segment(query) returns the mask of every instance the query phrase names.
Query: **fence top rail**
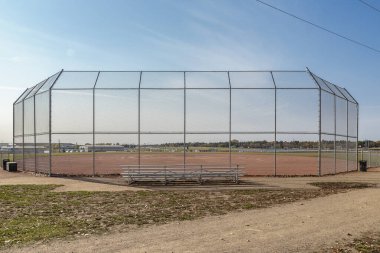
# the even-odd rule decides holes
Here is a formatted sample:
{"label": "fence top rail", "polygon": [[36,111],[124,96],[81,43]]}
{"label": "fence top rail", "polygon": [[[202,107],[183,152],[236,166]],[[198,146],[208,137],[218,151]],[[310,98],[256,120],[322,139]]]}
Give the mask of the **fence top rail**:
{"label": "fence top rail", "polygon": [[[28,89],[16,100],[14,104],[17,104],[25,99],[30,98],[29,93],[33,96],[46,91],[46,89],[41,89],[47,82],[50,90],[81,90],[104,89],[102,88],[111,89],[152,89],[175,89],[179,88],[192,89],[211,89],[252,88],[294,89],[322,89],[336,96],[339,96],[347,100],[346,96],[349,97],[349,101],[357,104],[357,103],[348,92],[347,90],[329,82],[321,86],[316,79],[309,80],[311,76],[316,77],[325,83],[326,81],[312,73],[307,67],[306,70],[144,70],[129,70],[125,71],[119,70],[62,70],[34,86]],[[224,87],[213,87],[212,85],[209,87],[186,87],[186,85],[182,87],[170,87],[170,85],[162,87],[148,87],[141,86],[136,80],[134,85],[118,85],[114,86],[110,84],[99,87],[97,81],[99,79],[94,77],[107,73],[117,75],[117,73],[131,73],[134,75],[140,75],[140,84],[142,75],[148,75],[154,73],[160,73],[177,75],[182,73],[184,77],[191,76],[195,73],[205,73],[228,74],[228,79],[230,79],[229,74],[241,74],[245,73],[266,74],[270,74],[273,80],[271,81],[269,86],[263,85],[265,86],[260,87],[233,85],[239,83],[238,78]],[[71,76],[80,80],[83,73],[86,74],[90,74],[95,83],[92,86],[92,81],[82,80],[83,84],[82,86],[77,86],[67,85],[64,80],[60,83],[62,79],[66,80],[64,76],[67,75]],[[296,74],[294,81],[301,76],[308,76],[308,78],[302,81],[304,85],[289,85],[287,81],[282,79],[279,75],[283,75]],[[277,80],[277,84],[281,83],[284,85],[276,85],[274,80]],[[53,85],[48,81],[53,80]],[[334,89],[328,88],[333,85]],[[210,83],[214,81],[210,78]],[[227,78],[226,74],[223,78]]]}

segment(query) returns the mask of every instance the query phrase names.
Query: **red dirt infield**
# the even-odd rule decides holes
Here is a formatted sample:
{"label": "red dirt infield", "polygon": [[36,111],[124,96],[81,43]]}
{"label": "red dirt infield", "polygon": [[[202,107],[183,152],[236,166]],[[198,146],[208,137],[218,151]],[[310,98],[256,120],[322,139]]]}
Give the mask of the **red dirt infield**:
{"label": "red dirt infield", "polygon": [[[284,176],[301,175],[318,175],[318,157],[314,154],[279,154],[275,157],[273,154],[249,153],[232,153],[231,160],[233,166],[239,165],[246,175],[257,176],[284,175]],[[52,155],[52,174],[73,175],[93,175],[93,157],[92,153],[86,153],[66,154]],[[99,175],[116,174],[120,174],[123,165],[134,165],[138,164],[138,153],[117,153],[107,152],[105,153],[95,153],[95,174]],[[229,153],[186,153],[186,164],[192,164],[208,166],[229,166]],[[140,159],[142,165],[165,165],[169,166],[184,163],[183,153],[141,153]],[[322,157],[321,164],[321,174],[335,174],[335,163],[333,158],[329,157]],[[347,171],[347,164],[349,172],[357,169],[355,161],[350,161],[336,159],[336,173]],[[37,172],[48,173],[48,155],[37,157]],[[34,158],[25,158],[25,170],[30,171],[34,171]],[[275,161],[277,167],[275,172]]]}

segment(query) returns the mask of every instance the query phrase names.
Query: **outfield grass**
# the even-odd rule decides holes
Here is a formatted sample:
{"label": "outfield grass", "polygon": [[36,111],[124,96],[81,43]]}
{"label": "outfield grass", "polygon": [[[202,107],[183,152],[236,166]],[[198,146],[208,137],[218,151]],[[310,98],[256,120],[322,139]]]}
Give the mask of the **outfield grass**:
{"label": "outfield grass", "polygon": [[20,185],[0,186],[0,248],[9,247],[14,245],[47,240],[54,238],[62,238],[107,232],[116,226],[119,232],[133,229],[137,226],[155,224],[161,224],[173,221],[190,220],[211,215],[221,215],[229,212],[268,207],[279,204],[319,197],[346,191],[353,188],[371,187],[373,185],[358,183],[315,183],[320,189],[297,189],[267,190],[260,189],[246,190],[192,191],[169,191],[107,192],[51,192],[59,185]]}

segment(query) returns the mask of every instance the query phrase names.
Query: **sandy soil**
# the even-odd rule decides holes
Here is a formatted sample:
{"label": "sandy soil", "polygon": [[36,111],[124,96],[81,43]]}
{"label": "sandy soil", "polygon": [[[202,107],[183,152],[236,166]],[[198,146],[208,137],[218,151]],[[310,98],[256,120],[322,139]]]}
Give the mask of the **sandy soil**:
{"label": "sandy soil", "polygon": [[44,245],[31,246],[19,249],[14,249],[10,252],[317,252],[323,249],[334,245],[337,240],[358,236],[363,232],[378,229],[380,224],[380,188],[359,190],[330,196],[266,209],[248,211],[239,213],[232,213],[224,216],[210,217],[194,221],[178,222],[165,225],[141,228],[127,233],[118,233],[101,236],[94,236],[74,241],[57,241]]}

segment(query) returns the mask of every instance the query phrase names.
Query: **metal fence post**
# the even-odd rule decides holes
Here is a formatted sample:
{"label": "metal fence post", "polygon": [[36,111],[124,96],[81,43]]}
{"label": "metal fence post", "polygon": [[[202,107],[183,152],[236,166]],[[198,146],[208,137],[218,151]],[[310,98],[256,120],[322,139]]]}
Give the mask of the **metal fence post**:
{"label": "metal fence post", "polygon": [[347,115],[346,120],[346,136],[347,134],[346,141],[347,143],[346,148],[346,163],[347,173],[349,170],[349,148],[350,150],[349,143],[349,112],[349,102],[347,99],[346,104],[346,117]]}
{"label": "metal fence post", "polygon": [[[13,154],[12,161],[15,162],[15,103],[13,103],[13,125],[12,129],[13,133],[12,142],[13,140],[12,147],[12,152]],[[1,161],[2,163],[2,160]]]}
{"label": "metal fence post", "polygon": [[96,129],[94,128],[96,127],[95,124],[95,89],[100,73],[100,71],[99,71],[94,84],[93,89],[93,106],[92,104],[93,110],[93,128],[92,135],[93,148],[92,152],[93,160],[93,176],[97,175],[96,174],[96,168],[95,151],[95,144],[96,140],[95,133]]}
{"label": "metal fence post", "polygon": [[336,104],[336,97],[334,94],[334,174],[336,174],[337,164],[337,119]]}
{"label": "metal fence post", "polygon": [[229,71],[227,72],[229,84],[229,166],[231,169],[232,165],[232,158],[231,147],[232,129],[232,89],[231,84],[230,73]]}
{"label": "metal fence post", "polygon": [[184,127],[183,139],[184,141],[183,146],[183,171],[185,174],[186,168],[186,72],[184,72],[184,124],[183,129]]}
{"label": "metal fence post", "polygon": [[359,152],[358,149],[359,133],[359,103],[353,98],[348,90],[344,88],[344,89],[353,100],[356,106],[356,128],[357,126],[356,133],[356,166],[358,171],[359,171],[358,156],[359,158],[358,153]]}
{"label": "metal fence post", "polygon": [[24,105],[24,100],[23,98],[22,105],[22,170],[25,171],[25,157],[24,159],[25,155],[25,133],[24,126],[25,122],[23,121],[25,121],[24,116],[25,118]]}
{"label": "metal fence post", "polygon": [[319,99],[318,103],[319,108],[318,125],[318,136],[319,140],[318,151],[318,172],[319,176],[321,176],[322,164],[322,88],[314,76],[307,67],[307,71],[318,87],[319,89]]}
{"label": "metal fence post", "polygon": [[37,173],[37,146],[36,129],[36,100],[35,102],[36,98],[36,96],[34,93],[33,97],[34,107],[34,116],[33,114],[34,122],[34,150],[35,160],[34,158],[35,173]]}
{"label": "metal fence post", "polygon": [[140,71],[139,85],[138,92],[138,160],[139,172],[140,174],[141,158],[141,114],[140,116],[141,110],[141,87],[142,75],[142,71]]}
{"label": "metal fence post", "polygon": [[274,127],[274,176],[277,176],[277,88],[275,80],[273,74],[272,70],[270,73],[271,75],[274,87],[275,96],[274,97],[274,105],[275,109],[274,116],[275,117],[274,122],[275,126]]}
{"label": "metal fence post", "polygon": [[[356,150],[357,160],[358,158],[358,149],[359,133],[359,106],[357,103],[356,107],[357,115],[356,114],[357,118],[356,116],[357,124],[356,142]],[[356,161],[357,170],[359,171],[358,161]],[[360,160],[363,160],[363,152],[362,155],[362,159]]]}
{"label": "metal fence post", "polygon": [[52,93],[51,88],[53,87],[50,87],[49,92],[49,171],[48,175],[51,176],[52,168],[52,150],[53,152],[52,145],[52,110]]}
{"label": "metal fence post", "polygon": [[319,139],[318,154],[318,173],[320,177],[321,175],[321,167],[322,163],[321,158],[322,152],[322,91],[320,86],[318,84],[319,88],[319,118],[318,135]]}
{"label": "metal fence post", "polygon": [[[92,154],[93,162],[92,160],[93,166],[93,177],[94,177],[96,172],[95,171],[95,88],[96,82],[95,80],[95,84],[93,88],[93,104],[92,106],[93,110],[92,114],[93,118],[92,135]],[[99,77],[99,71],[97,78]]]}
{"label": "metal fence post", "polygon": [[52,150],[53,152],[52,143],[52,90],[55,84],[60,77],[64,70],[62,69],[60,73],[59,73],[57,77],[49,88],[49,171],[48,175],[51,176],[52,172]]}

